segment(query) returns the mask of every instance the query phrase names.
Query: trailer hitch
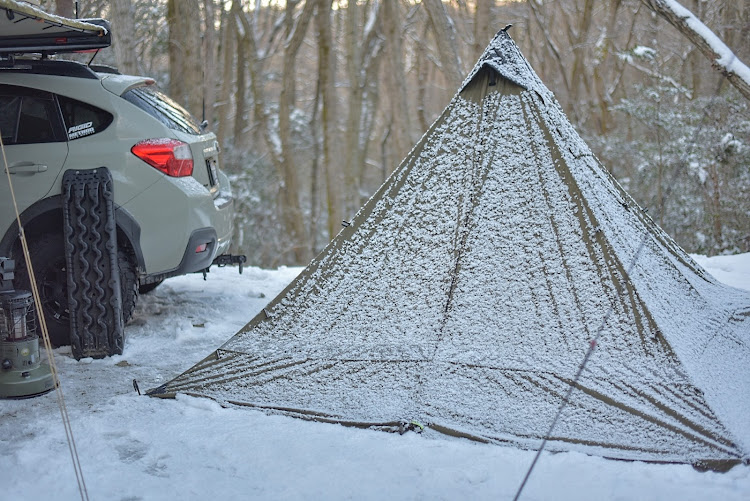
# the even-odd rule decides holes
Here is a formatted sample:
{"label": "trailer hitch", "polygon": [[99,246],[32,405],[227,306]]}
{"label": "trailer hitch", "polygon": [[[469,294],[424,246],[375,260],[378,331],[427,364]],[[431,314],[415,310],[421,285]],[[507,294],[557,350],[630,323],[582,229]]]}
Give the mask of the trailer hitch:
{"label": "trailer hitch", "polygon": [[246,255],[239,255],[223,254],[218,256],[213,260],[212,265],[215,265],[219,267],[223,267],[229,265],[238,265],[239,269],[239,273],[242,274],[244,264],[247,260]]}

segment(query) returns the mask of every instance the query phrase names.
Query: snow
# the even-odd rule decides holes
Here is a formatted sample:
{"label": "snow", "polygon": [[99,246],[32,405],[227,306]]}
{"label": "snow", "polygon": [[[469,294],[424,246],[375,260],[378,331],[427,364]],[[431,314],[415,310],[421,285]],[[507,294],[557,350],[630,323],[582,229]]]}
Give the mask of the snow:
{"label": "snow", "polygon": [[652,48],[644,46],[635,46],[632,51],[635,56],[640,57],[646,59],[653,59],[656,54],[656,50]]}
{"label": "snow", "polygon": [[[300,269],[262,270],[250,267],[241,278],[228,269],[215,270],[207,283],[195,276],[172,279],[143,299],[130,326],[124,356],[76,362],[65,349],[55,352],[88,488],[95,499],[276,498],[379,499],[509,498],[514,494],[590,340],[598,346],[524,493],[524,499],[681,498],[747,499],[750,489],[749,466],[737,466],[727,474],[699,473],[688,466],[605,460],[601,456],[653,460],[746,459],[750,440],[750,352],[747,347],[748,293],[717,283],[649,219],[602,168],[510,39],[501,31],[471,74],[475,75],[387,182],[296,281]],[[75,499],[78,494],[52,394],[31,400],[0,402],[3,488],[13,497]],[[390,428],[400,419],[417,419],[428,426],[423,433],[396,434],[292,419],[282,413]],[[734,263],[705,259],[705,268],[720,266],[733,277],[747,269],[747,254]],[[143,390],[160,386],[176,400],[148,399],[132,391],[134,378]],[[441,433],[441,429],[490,441],[484,444]],[[485,93],[491,67],[503,77]],[[210,395],[216,402],[186,395]]]}
{"label": "snow", "polygon": [[[41,30],[46,30],[50,28],[54,31],[58,31],[57,28],[68,29],[70,28],[106,34],[108,33],[107,29],[101,26],[84,21],[62,17],[57,15],[46,12],[36,5],[24,1],[8,0],[0,0],[0,8],[13,10],[17,12],[29,15],[36,19],[44,22],[23,25],[23,29],[15,28],[14,34],[16,30],[24,34],[35,34]],[[34,25],[43,26],[37,30],[24,31],[24,29]],[[7,30],[14,29],[13,22],[2,26]],[[8,16],[8,21],[13,21],[9,15]]]}
{"label": "snow", "polygon": [[601,166],[507,34],[501,30],[480,59],[462,89],[381,189],[286,291],[214,353],[158,390],[159,395],[186,394],[213,398],[221,403],[275,409],[282,413],[363,425],[397,426],[399,421],[416,419],[434,431],[473,436],[481,440],[533,449],[545,434],[592,339],[597,340],[597,350],[580,376],[574,405],[566,406],[548,448],[627,459],[685,462],[739,460],[750,452],[750,395],[740,389],[750,387],[750,323],[746,321],[750,295],[712,281],[670,237],[662,232]]}
{"label": "snow", "polygon": [[675,13],[676,16],[685,20],[686,24],[696,33],[703,38],[717,56],[715,63],[728,72],[735,74],[750,85],[750,68],[744,64],[728,46],[709,28],[689,10],[676,0],[662,0],[665,7]]}
{"label": "snow", "polygon": [[[533,451],[448,438],[433,432],[396,434],[306,421],[249,409],[223,408],[213,401],[180,395],[173,401],[136,395],[131,382],[135,378],[142,390],[157,386],[198,361],[226,340],[300,272],[300,267],[269,270],[248,267],[241,276],[232,268],[213,269],[205,282],[200,275],[172,278],[142,299],[126,331],[125,354],[108,359],[75,361],[66,348],[54,351],[88,494],[91,499],[153,500],[218,499],[509,499],[514,495],[533,458]],[[699,472],[688,466],[610,460],[573,452],[553,454],[544,452],[526,487],[522,499],[598,500],[619,499],[743,500],[750,496],[750,466],[737,466],[727,473]],[[62,501],[81,499],[54,393],[26,400],[0,400],[0,476],[4,499],[24,500],[53,499]],[[750,288],[750,254],[709,258],[695,256],[704,268],[730,284]]]}

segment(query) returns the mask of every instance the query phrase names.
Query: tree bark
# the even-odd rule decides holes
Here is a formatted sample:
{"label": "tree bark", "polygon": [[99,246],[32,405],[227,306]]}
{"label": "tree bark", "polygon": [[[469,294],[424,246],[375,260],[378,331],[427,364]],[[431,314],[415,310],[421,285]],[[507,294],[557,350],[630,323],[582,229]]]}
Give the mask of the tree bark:
{"label": "tree bark", "polygon": [[360,29],[359,22],[361,15],[360,6],[355,2],[349,2],[346,13],[347,74],[349,82],[346,125],[344,129],[344,144],[345,148],[343,158],[344,191],[343,210],[347,217],[352,215],[361,205],[361,178],[365,168],[365,150],[369,141],[371,121],[366,109],[371,105],[368,100],[368,86],[378,85],[374,74],[377,70],[383,41],[376,36],[379,26],[381,9],[378,3],[371,4],[369,11],[364,12],[366,20],[364,27]]}
{"label": "tree bark", "polygon": [[55,13],[60,16],[70,18],[75,18],[74,0],[55,0]]}
{"label": "tree bark", "polygon": [[327,227],[329,240],[339,232],[341,220],[341,210],[339,197],[343,188],[339,172],[340,156],[336,154],[336,147],[339,143],[336,121],[335,70],[332,46],[331,23],[331,0],[318,0],[316,19],[319,53],[319,80],[322,98],[321,107],[321,120],[323,131],[322,151],[326,183],[327,213]]}
{"label": "tree bark", "polygon": [[236,70],[235,103],[235,111],[232,143],[235,149],[240,151],[244,150],[247,145],[245,138],[248,127],[247,106],[247,76],[248,56],[252,57],[247,48],[247,32],[243,36],[237,33]]}
{"label": "tree bark", "polygon": [[675,1],[668,2],[664,0],[641,0],[646,6],[665,19],[696,46],[711,62],[712,67],[720,73],[746,98],[750,101],[750,70],[728,46],[722,41],[695,16],[687,9]]}
{"label": "tree bark", "polygon": [[399,13],[399,3],[395,0],[384,0],[382,5],[383,13],[383,20],[382,25],[387,46],[387,70],[384,78],[386,93],[390,102],[390,110],[391,120],[389,138],[393,145],[389,152],[392,156],[389,170],[393,170],[415,142],[407,96],[407,83],[403,53],[401,17]]}
{"label": "tree bark", "polygon": [[474,21],[474,40],[473,55],[475,60],[481,56],[485,48],[492,38],[493,34],[492,29],[492,15],[491,8],[495,1],[486,0],[476,2]]}
{"label": "tree bark", "polygon": [[135,12],[132,0],[119,0],[111,3],[111,14],[113,45],[117,66],[121,73],[132,75],[141,73],[138,68],[137,62],[134,17],[135,19]]}
{"label": "tree bark", "polygon": [[428,14],[429,19],[434,31],[441,61],[441,69],[445,76],[448,84],[450,88],[457,89],[462,82],[463,74],[461,67],[461,62],[457,50],[457,39],[455,27],[446,10],[444,5],[441,0],[423,0],[422,2]]}
{"label": "tree bark", "polygon": [[202,89],[203,69],[200,40],[199,5],[198,0],[169,0],[167,6],[167,19],[169,30],[168,42],[169,46],[170,90],[171,97],[183,105],[192,114],[197,117],[202,116]]}
{"label": "tree bark", "polygon": [[222,74],[221,83],[218,100],[216,104],[216,115],[218,118],[218,137],[221,144],[225,149],[231,144],[230,139],[230,128],[232,121],[231,110],[236,109],[232,104],[232,97],[234,81],[234,64],[236,48],[237,43],[236,38],[235,20],[236,10],[233,5],[232,14],[222,13],[221,32],[221,40]]}
{"label": "tree bark", "polygon": [[218,54],[218,48],[216,26],[216,9],[215,0],[203,0],[204,16],[204,30],[203,44],[204,64],[203,87],[203,106],[204,114],[203,118],[208,122],[209,126],[213,128],[215,121],[215,106],[217,95],[217,88],[218,66],[217,62]]}
{"label": "tree bark", "polygon": [[303,41],[316,4],[314,0],[306,1],[302,11],[295,22],[294,11],[298,1],[287,0],[285,23],[285,41],[282,76],[282,87],[279,99],[279,135],[281,146],[281,170],[283,179],[282,194],[284,205],[284,217],[291,239],[295,243],[295,247],[292,251],[294,262],[303,263],[308,260],[308,237],[305,226],[303,214],[299,198],[300,191],[298,173],[293,156],[294,147],[291,135],[291,114],[296,102],[296,58]]}

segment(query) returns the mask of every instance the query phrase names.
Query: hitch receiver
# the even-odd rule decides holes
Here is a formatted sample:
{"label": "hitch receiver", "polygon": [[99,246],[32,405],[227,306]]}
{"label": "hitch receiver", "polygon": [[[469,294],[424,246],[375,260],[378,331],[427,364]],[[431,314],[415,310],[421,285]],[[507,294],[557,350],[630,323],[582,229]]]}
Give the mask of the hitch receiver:
{"label": "hitch receiver", "polygon": [[239,269],[239,273],[242,274],[243,270],[243,266],[247,259],[245,255],[239,255],[223,254],[218,256],[213,260],[212,265],[215,265],[219,267],[223,267],[229,265],[238,265]]}

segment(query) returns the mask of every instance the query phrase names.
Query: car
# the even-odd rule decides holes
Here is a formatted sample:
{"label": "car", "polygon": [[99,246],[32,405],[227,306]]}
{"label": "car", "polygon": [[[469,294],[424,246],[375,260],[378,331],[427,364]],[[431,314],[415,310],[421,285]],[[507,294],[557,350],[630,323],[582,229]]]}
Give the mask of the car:
{"label": "car", "polygon": [[[53,346],[69,344],[71,335],[65,226],[76,226],[66,218],[64,189],[69,173],[106,171],[111,179],[111,199],[116,238],[123,321],[131,318],[140,290],[152,288],[168,277],[207,270],[213,263],[243,263],[243,257],[228,255],[233,228],[234,203],[229,180],[220,167],[220,149],[216,136],[181,106],[162,92],[152,78],[119,74],[111,69],[65,60],[48,59],[46,52],[34,46],[20,55],[18,47],[0,54],[0,128],[5,157],[0,159],[0,255],[16,259],[16,287],[29,288],[29,274],[24,264],[20,235],[5,167],[10,175],[39,290],[43,313]],[[118,347],[104,356],[122,352],[122,339]],[[41,52],[41,56],[29,57],[26,52]]]}

